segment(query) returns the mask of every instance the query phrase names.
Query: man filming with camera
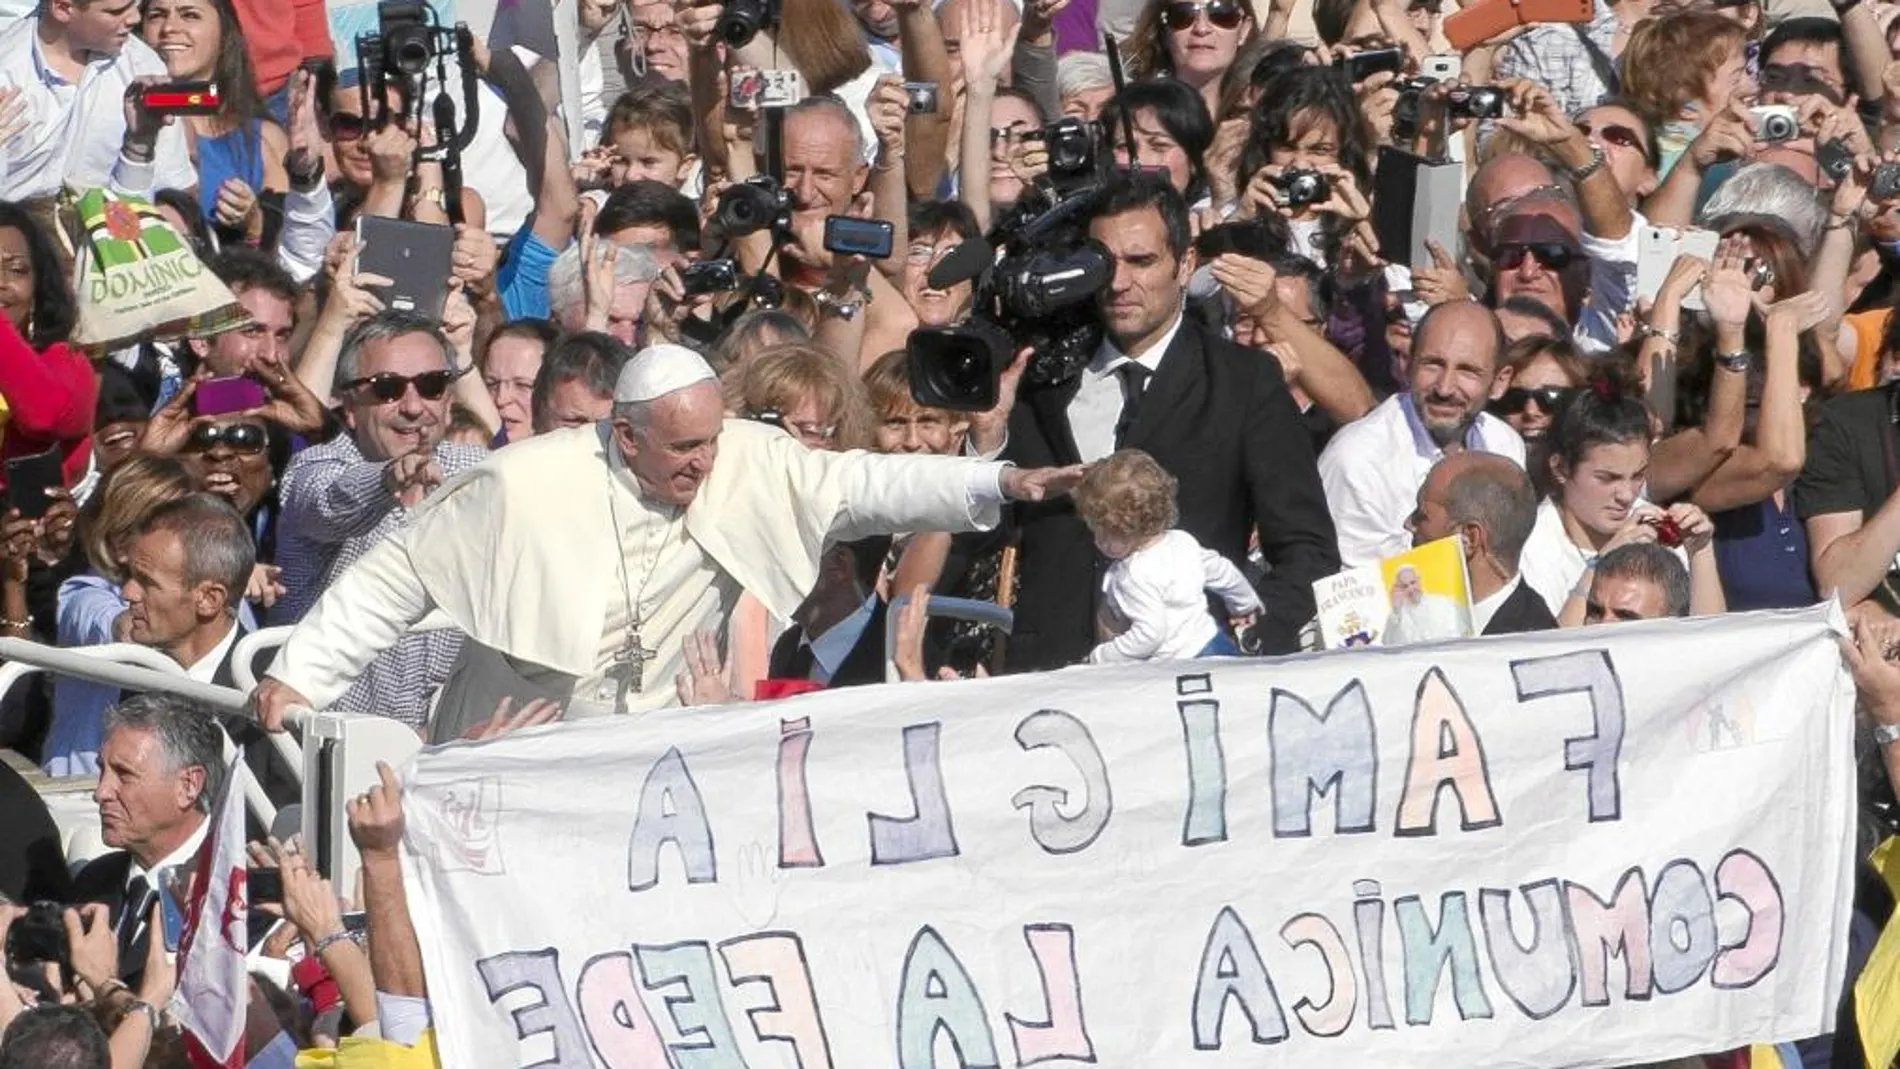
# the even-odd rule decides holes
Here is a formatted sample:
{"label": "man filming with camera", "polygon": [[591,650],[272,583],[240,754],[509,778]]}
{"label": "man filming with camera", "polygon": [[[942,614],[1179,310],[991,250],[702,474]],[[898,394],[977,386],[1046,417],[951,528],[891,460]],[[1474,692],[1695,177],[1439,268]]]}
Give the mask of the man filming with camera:
{"label": "man filming with camera", "polygon": [[[1254,534],[1269,571],[1257,586],[1265,609],[1242,648],[1272,653],[1295,651],[1298,630],[1315,612],[1311,583],[1339,569],[1338,548],[1309,440],[1275,359],[1235,345],[1183,313],[1185,286],[1196,265],[1189,244],[1188,208],[1178,192],[1157,176],[1116,176],[1089,223],[1088,236],[1107,252],[1113,273],[1093,298],[1105,336],[1084,368],[1064,381],[1024,388],[1011,405],[1014,371],[1005,377],[997,407],[974,421],[972,447],[1031,467],[1095,462],[1122,447],[1145,449],[1178,479],[1179,527],[1231,561],[1246,561]],[[1064,499],[1020,508],[1022,582],[1009,658],[1016,671],[1052,668],[1083,660],[1096,640],[1093,628],[1103,563],[1073,506]]]}

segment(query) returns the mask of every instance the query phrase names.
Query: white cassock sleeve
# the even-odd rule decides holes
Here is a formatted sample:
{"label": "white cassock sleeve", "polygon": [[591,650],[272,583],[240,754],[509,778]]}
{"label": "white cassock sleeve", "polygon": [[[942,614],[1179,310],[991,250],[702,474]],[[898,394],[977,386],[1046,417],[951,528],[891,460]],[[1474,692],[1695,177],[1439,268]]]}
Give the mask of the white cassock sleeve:
{"label": "white cassock sleeve", "polygon": [[298,692],[320,711],[339,698],[377,656],[393,646],[435,607],[409,558],[406,539],[394,537],[382,540],[335,579],[294,630],[267,673]]}

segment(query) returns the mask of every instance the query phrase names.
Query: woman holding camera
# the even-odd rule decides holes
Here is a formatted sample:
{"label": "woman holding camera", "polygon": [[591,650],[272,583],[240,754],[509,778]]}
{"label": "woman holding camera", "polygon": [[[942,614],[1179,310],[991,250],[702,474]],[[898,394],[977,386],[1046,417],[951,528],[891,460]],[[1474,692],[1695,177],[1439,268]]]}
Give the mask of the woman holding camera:
{"label": "woman holding camera", "polygon": [[242,39],[237,15],[229,0],[146,0],[140,34],[160,54],[174,82],[211,82],[219,93],[215,112],[208,114],[187,113],[183,119],[199,176],[199,200],[206,217],[228,236],[234,234],[255,245],[265,238],[266,222],[261,195],[267,191],[282,193],[290,188],[284,162],[289,142],[283,127],[270,120]]}
{"label": "woman holding camera", "polygon": [[1746,63],[1747,32],[1740,23],[1714,11],[1686,11],[1644,21],[1633,31],[1621,58],[1623,95],[1655,129],[1661,150],[1657,175],[1667,177],[1680,160],[1692,155],[1693,175],[1684,175],[1699,183],[1702,170],[1719,160],[1747,155],[1752,138],[1743,101],[1753,100],[1755,88]]}
{"label": "woman holding camera", "polygon": [[1376,240],[1370,232],[1371,205],[1363,191],[1370,188],[1371,135],[1345,75],[1330,67],[1302,66],[1283,71],[1266,83],[1254,112],[1248,142],[1242,151],[1236,177],[1241,192],[1240,213],[1251,216],[1277,213],[1286,219],[1292,233],[1291,251],[1323,265],[1341,266],[1343,254],[1357,253],[1359,274],[1372,266]]}

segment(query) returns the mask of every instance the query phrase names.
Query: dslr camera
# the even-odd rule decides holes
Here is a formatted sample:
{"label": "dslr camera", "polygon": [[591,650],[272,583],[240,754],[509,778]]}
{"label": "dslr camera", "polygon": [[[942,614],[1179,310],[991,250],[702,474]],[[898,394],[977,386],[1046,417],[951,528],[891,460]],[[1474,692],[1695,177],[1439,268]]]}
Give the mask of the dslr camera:
{"label": "dslr camera", "polygon": [[1270,181],[1285,193],[1288,207],[1296,210],[1313,204],[1322,203],[1331,198],[1331,182],[1325,175],[1313,170],[1296,169],[1285,171]]}
{"label": "dslr camera", "polygon": [[791,194],[779,181],[761,174],[729,187],[720,194],[713,213],[711,227],[718,236],[728,239],[742,237],[770,227],[788,232],[793,204]]}
{"label": "dslr camera", "polygon": [[1494,86],[1463,86],[1450,89],[1446,98],[1448,115],[1480,120],[1498,118],[1505,115],[1508,97],[1504,90]]}
{"label": "dslr camera", "polygon": [[782,5],[781,0],[726,0],[716,24],[718,36],[731,49],[743,48],[762,30],[775,30],[779,26]]}
{"label": "dslr camera", "polygon": [[424,0],[382,0],[378,5],[378,31],[356,37],[357,61],[362,74],[365,114],[375,117],[379,127],[387,123],[387,88],[392,75],[406,82],[412,115],[422,115],[422,94],[419,87],[433,65],[439,80],[446,77],[446,57],[455,56],[462,72],[464,102],[469,114],[463,131],[456,131],[452,113],[444,116],[438,104],[436,122],[443,137],[458,139],[459,147],[466,148],[477,122],[478,78],[473,59],[473,39],[465,23],[447,29],[438,23],[433,10]]}

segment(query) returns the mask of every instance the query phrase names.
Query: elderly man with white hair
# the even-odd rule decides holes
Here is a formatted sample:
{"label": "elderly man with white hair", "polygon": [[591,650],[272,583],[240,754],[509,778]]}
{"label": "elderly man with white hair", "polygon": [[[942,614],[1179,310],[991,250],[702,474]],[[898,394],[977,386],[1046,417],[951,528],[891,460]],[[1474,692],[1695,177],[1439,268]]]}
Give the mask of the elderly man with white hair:
{"label": "elderly man with white hair", "polygon": [[[589,235],[579,242],[568,246],[551,265],[548,276],[549,308],[556,323],[566,331],[600,331],[629,346],[638,344],[646,299],[654,279],[660,274],[659,261],[651,250],[643,246],[622,244]],[[588,264],[599,273],[599,282],[590,288]],[[604,283],[608,270],[612,275],[611,291]]]}
{"label": "elderly man with white hair", "polygon": [[640,352],[621,372],[609,421],[544,435],[498,453],[437,491],[404,533],[374,548],[333,584],[292,635],[252,699],[259,720],[276,731],[292,707],[325,707],[377,654],[434,611],[469,637],[436,709],[431,735],[454,738],[460,726],[491,714],[501,696],[567,700],[569,718],[645,712],[678,702],[673,682],[685,665],[684,644],[694,634],[722,631],[742,590],[756,597],[775,615],[787,619],[814,586],[825,547],[874,535],[917,530],[962,531],[993,526],[1006,499],[1035,501],[1066,492],[1080,479],[1080,468],[1025,469],[971,458],[838,453],[806,449],[777,427],[726,418],[716,375],[698,355],[677,345],[658,345]]}

